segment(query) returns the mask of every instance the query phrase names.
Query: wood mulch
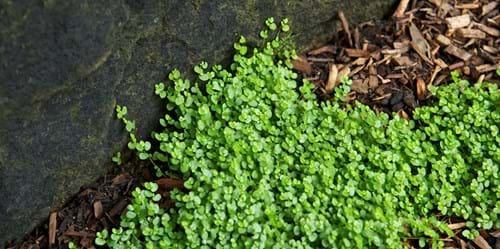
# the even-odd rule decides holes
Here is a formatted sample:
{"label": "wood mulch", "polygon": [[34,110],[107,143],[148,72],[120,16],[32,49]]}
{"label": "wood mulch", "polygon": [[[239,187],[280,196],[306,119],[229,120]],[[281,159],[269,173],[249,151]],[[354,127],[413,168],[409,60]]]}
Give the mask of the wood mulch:
{"label": "wood mulch", "polygon": [[471,83],[486,82],[500,83],[500,79],[495,71],[499,68],[500,34],[499,28],[500,24],[499,2],[478,0],[466,3],[441,0],[418,1],[402,0],[394,14],[392,20],[383,23],[367,22],[352,28],[342,13],[339,14],[341,30],[334,42],[302,54],[293,64],[296,70],[302,72],[303,77],[316,84],[319,95],[326,99],[331,98],[332,92],[344,75],[350,77],[353,81],[350,99],[372,106],[378,112],[397,113],[406,119],[416,107],[427,104],[429,99],[428,86],[444,84],[451,81],[450,72],[456,70]]}
{"label": "wood mulch", "polygon": [[106,176],[102,177],[88,186],[84,186],[81,191],[58,210],[54,210],[49,216],[48,220],[38,227],[19,244],[7,246],[6,249],[31,249],[68,248],[67,245],[71,240],[80,248],[95,249],[94,240],[96,235],[96,231],[101,231],[105,228],[110,229],[119,225],[120,220],[120,216],[131,201],[131,193],[136,187],[140,186],[147,181],[156,181],[159,186],[159,192],[164,198],[160,206],[164,208],[173,207],[174,203],[169,199],[169,191],[175,188],[183,189],[183,182],[175,178],[163,178],[159,179],[155,178],[145,163],[137,160],[132,160],[124,165],[114,167]]}
{"label": "wood mulch", "polygon": [[[431,100],[428,91],[428,86],[445,84],[451,80],[450,72],[457,69],[463,77],[473,83],[486,82],[500,83],[500,79],[496,72],[500,65],[500,5],[498,1],[476,0],[472,1],[432,0],[401,0],[391,20],[384,22],[365,22],[354,27],[350,26],[345,16],[339,13],[341,31],[332,43],[299,55],[299,59],[293,62],[295,69],[316,85],[316,92],[324,99],[329,99],[343,76],[348,76],[353,80],[352,91],[348,96],[352,101],[356,100],[370,106],[377,112],[396,113],[404,118],[411,118],[411,113],[416,107],[428,104]],[[8,249],[27,249],[66,248],[69,241],[74,241],[79,247],[92,249],[96,231],[113,227],[119,223],[119,217],[129,203],[131,191],[145,181],[156,180],[146,167],[138,167],[139,162],[130,162],[127,167],[117,168],[91,185],[86,187],[62,208],[52,213],[47,221],[36,229],[19,244]],[[468,240],[459,235],[466,225],[460,220],[448,219],[449,226],[455,233],[455,237],[442,237],[447,249],[460,248],[500,249],[500,230],[480,231],[480,236],[473,240]],[[168,198],[168,190],[183,187],[182,181],[172,178],[156,179],[166,200],[161,206],[166,207],[174,205]],[[418,241],[409,239],[406,246],[418,248]]]}

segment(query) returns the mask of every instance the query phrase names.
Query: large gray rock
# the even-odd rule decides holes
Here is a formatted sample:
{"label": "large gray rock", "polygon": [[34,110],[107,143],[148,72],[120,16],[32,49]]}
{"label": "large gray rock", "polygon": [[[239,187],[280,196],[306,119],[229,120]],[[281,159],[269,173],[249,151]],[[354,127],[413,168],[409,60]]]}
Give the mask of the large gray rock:
{"label": "large gray rock", "polygon": [[299,47],[324,42],[335,33],[337,11],[343,10],[352,22],[381,17],[391,9],[396,0],[317,0],[313,1],[291,0],[287,1],[265,0],[232,1],[226,0],[173,0],[151,1],[129,0],[104,1],[62,0],[0,0],[0,247],[9,239],[19,239],[47,217],[50,210],[58,207],[81,186],[94,180],[108,169],[111,154],[124,146],[126,137],[121,124],[115,119],[114,108],[117,103],[129,106],[129,116],[136,120],[143,136],[156,126],[160,111],[160,105],[152,90],[155,83],[164,79],[170,69],[177,67],[185,71],[198,61],[222,62],[231,56],[231,44],[240,34],[249,35],[256,34],[267,17],[290,17]]}

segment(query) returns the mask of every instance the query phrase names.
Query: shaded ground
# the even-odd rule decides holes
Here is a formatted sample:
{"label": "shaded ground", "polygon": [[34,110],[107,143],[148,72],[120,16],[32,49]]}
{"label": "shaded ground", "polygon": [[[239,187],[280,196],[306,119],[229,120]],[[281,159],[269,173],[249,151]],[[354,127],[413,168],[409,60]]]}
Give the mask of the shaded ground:
{"label": "shaded ground", "polygon": [[[405,118],[410,118],[414,108],[431,102],[427,89],[428,85],[440,85],[450,81],[450,71],[457,70],[466,79],[473,83],[486,81],[500,83],[500,79],[495,71],[499,68],[500,58],[499,52],[500,42],[500,14],[498,2],[477,0],[473,2],[456,2],[441,0],[417,1],[402,0],[400,6],[395,12],[393,20],[381,23],[369,22],[360,24],[356,27],[350,27],[343,14],[339,14],[342,24],[342,30],[332,43],[303,54],[294,64],[296,70],[302,73],[303,77],[315,83],[317,87],[316,92],[324,99],[329,99],[333,90],[339,84],[341,76],[348,76],[353,79],[352,91],[349,95],[351,100],[357,100],[370,106],[378,112],[395,112]],[[93,243],[96,231],[112,227],[119,223],[119,216],[129,202],[129,196],[131,191],[145,181],[156,180],[145,164],[134,161],[117,168],[90,186],[83,187],[81,192],[62,209],[53,213],[47,222],[36,229],[19,246],[7,248],[51,248],[48,242],[52,242],[52,248],[67,248],[67,242],[72,241],[84,248],[94,248]],[[442,217],[455,232],[454,238],[442,237],[448,248],[500,248],[500,230],[480,231],[481,236],[471,241],[459,235],[465,225],[462,220]],[[159,184],[166,201],[161,206],[166,207],[174,205],[168,198],[168,190],[175,188],[182,188],[182,181],[174,178],[156,179]],[[410,239],[405,243],[412,247],[417,247],[418,241]]]}

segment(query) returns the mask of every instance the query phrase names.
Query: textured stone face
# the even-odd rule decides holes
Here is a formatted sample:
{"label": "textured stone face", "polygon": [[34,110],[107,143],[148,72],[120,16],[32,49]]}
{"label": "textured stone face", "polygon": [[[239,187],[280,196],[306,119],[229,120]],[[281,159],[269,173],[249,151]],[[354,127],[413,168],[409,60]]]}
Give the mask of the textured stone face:
{"label": "textured stone face", "polygon": [[122,0],[113,1],[51,0],[32,1],[24,0],[0,0],[0,247],[9,239],[18,239],[35,226],[48,217],[50,210],[58,207],[82,186],[94,180],[105,172],[112,153],[123,148],[126,138],[123,128],[114,116],[114,108],[117,103],[128,106],[130,118],[135,119],[142,136],[146,138],[146,132],[156,127],[160,113],[160,104],[153,91],[154,84],[165,79],[168,72],[175,66],[184,71],[201,60],[217,64],[231,57],[231,44],[241,34],[250,36],[257,33],[265,19],[270,16],[278,18],[287,17],[291,20],[295,41],[302,48],[324,42],[335,33],[337,11],[342,10],[352,22],[381,17],[392,8],[396,0],[317,0],[311,1],[293,0],[287,1],[265,0],[232,1],[224,0],[172,0],[150,1]]}

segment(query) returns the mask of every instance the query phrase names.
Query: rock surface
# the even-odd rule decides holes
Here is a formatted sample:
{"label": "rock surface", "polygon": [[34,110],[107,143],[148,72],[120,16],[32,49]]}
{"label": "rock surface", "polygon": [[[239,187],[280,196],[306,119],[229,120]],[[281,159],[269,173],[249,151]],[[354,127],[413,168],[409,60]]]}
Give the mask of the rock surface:
{"label": "rock surface", "polygon": [[0,0],[0,246],[3,247],[7,240],[18,239],[48,217],[50,210],[57,208],[83,185],[89,183],[107,171],[112,153],[123,148],[126,140],[122,125],[115,119],[114,108],[117,103],[128,106],[130,118],[135,119],[143,136],[156,126],[160,111],[160,103],[153,93],[154,84],[165,79],[168,71],[175,67],[185,71],[198,61],[221,62],[231,57],[231,44],[240,34],[247,35],[256,34],[268,16],[290,18],[298,47],[322,43],[333,36],[337,26],[337,11],[343,10],[352,23],[373,18],[382,18],[395,4],[396,0],[324,0],[308,1],[296,0],[284,1],[262,0],[239,1],[177,0],[146,1],[126,0],[108,1],[52,0],[30,1]]}

